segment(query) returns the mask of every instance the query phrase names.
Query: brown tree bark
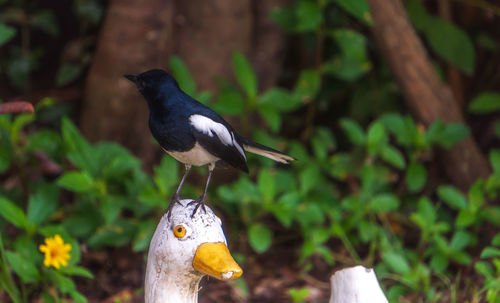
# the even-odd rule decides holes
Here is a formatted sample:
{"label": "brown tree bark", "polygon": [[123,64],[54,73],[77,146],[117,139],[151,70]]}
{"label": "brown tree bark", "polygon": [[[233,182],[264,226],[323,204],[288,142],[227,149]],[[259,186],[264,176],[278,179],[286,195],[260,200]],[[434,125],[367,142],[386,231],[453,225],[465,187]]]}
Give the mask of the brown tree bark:
{"label": "brown tree bark", "polygon": [[[410,23],[401,0],[368,0],[374,22],[373,33],[380,49],[389,64],[404,95],[407,103],[417,117],[427,126],[439,119],[445,122],[459,122],[464,123],[464,119],[449,87],[443,84],[438,77],[417,34]],[[468,188],[478,177],[486,177],[490,172],[489,164],[479,149],[473,138],[470,136],[448,150],[442,150],[440,155],[445,173],[452,182],[463,189]]]}
{"label": "brown tree bark", "polygon": [[167,43],[172,37],[173,1],[151,0],[138,1],[132,0],[115,0],[110,3],[101,31],[94,58],[87,79],[81,117],[81,127],[84,135],[92,141],[103,140],[117,141],[124,144],[147,162],[151,162],[154,156],[153,143],[147,129],[148,108],[145,102],[131,83],[122,76],[128,73],[136,73],[153,68],[166,68],[167,63],[166,56],[173,45]]}
{"label": "brown tree bark", "polygon": [[147,125],[147,106],[135,88],[121,76],[126,73],[138,73],[151,68],[160,68],[167,69],[169,55],[176,54],[182,57],[190,70],[200,89],[216,90],[215,77],[222,76],[229,78],[233,77],[231,53],[237,49],[248,56],[258,74],[262,89],[273,85],[277,78],[282,60],[281,54],[284,42],[284,33],[269,18],[269,10],[288,0],[244,0],[240,1],[224,0],[205,1],[205,0],[176,1],[156,0],[135,1],[131,0],[112,0],[104,24],[102,28],[94,60],[87,79],[85,99],[82,110],[81,125],[84,134],[92,140],[108,140],[117,141],[128,147],[149,165],[162,153],[150,135]]}

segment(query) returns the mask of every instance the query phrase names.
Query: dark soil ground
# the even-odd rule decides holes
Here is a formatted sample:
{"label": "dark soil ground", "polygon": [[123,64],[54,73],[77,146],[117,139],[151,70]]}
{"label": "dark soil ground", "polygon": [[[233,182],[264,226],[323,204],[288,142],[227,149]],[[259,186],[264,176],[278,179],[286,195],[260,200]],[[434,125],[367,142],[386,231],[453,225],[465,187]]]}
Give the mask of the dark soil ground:
{"label": "dark soil ground", "polygon": [[[315,302],[327,302],[329,297],[329,277],[333,270],[324,264],[318,263],[310,274],[303,274],[298,268],[294,268],[293,264],[297,264],[295,250],[284,247],[274,247],[270,252],[247,260],[242,266],[244,272],[242,278],[249,289],[245,291],[241,281],[236,280],[227,282],[205,277],[200,284],[199,302],[203,303],[220,302],[290,302],[289,289],[296,288],[309,287],[309,294],[308,301]],[[84,253],[82,265],[92,271],[96,277],[92,280],[82,278],[76,280],[79,290],[88,297],[89,302],[112,303],[116,302],[129,303],[144,302],[143,293],[145,269],[145,259],[142,253],[134,253],[128,248],[121,249],[111,249]]]}

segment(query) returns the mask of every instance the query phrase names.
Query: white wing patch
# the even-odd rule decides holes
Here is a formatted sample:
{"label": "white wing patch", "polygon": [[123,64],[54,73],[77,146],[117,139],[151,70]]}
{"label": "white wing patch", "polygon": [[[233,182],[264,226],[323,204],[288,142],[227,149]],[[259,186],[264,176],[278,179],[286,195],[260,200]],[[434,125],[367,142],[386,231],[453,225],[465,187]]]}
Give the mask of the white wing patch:
{"label": "white wing patch", "polygon": [[223,124],[216,122],[209,118],[198,114],[194,114],[189,117],[190,124],[194,127],[199,131],[211,137],[215,134],[219,138],[221,142],[227,146],[229,145],[234,146],[245,159],[246,160],[245,152],[238,142],[236,140],[233,132],[230,132]]}

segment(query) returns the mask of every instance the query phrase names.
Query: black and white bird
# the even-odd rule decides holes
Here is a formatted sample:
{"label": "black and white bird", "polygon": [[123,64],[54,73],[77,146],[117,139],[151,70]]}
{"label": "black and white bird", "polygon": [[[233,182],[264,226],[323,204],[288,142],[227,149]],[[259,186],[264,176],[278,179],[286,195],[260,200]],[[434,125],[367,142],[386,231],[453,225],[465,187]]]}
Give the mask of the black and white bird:
{"label": "black and white bird", "polygon": [[207,191],[216,163],[222,161],[236,168],[248,173],[245,151],[263,156],[281,163],[287,163],[295,159],[279,151],[251,141],[239,135],[225,120],[212,110],[199,102],[182,91],[174,78],[164,70],[154,69],[137,75],[125,75],[126,78],[135,83],[148,104],[150,112],[149,119],[149,127],[153,136],[164,150],[166,152],[179,161],[185,164],[186,170],[169,207],[167,211],[180,199],[179,193],[192,165],[199,166],[208,165],[209,173],[204,191],[198,200],[194,201],[198,206],[193,213],[193,215],[201,204],[204,208]]}

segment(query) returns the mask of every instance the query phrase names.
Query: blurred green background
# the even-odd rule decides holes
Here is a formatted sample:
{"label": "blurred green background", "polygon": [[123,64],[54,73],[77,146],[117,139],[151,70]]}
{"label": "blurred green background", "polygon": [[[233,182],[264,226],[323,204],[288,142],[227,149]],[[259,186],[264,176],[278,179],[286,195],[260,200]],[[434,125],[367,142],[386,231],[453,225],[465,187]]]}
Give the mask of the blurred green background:
{"label": "blurred green background", "polygon": [[[230,249],[244,269],[243,277],[231,283],[204,281],[200,302],[297,302],[328,302],[330,275],[337,269],[359,264],[374,268],[390,302],[500,302],[500,142],[500,1],[464,0],[286,0],[206,1],[0,0],[0,97],[3,102],[22,100],[35,104],[35,114],[0,115],[0,302],[142,302],[146,252],[151,236],[183,173],[183,166],[161,151],[147,129],[147,105],[122,75],[161,67],[174,75],[184,91],[223,115],[241,134],[299,159],[287,167],[258,156],[248,156],[250,174],[218,169],[207,200],[222,219]],[[73,247],[69,265],[58,270],[45,267],[37,245],[57,233]],[[207,172],[203,166],[190,176],[181,196],[195,198],[201,193]],[[380,20],[393,29],[403,56],[398,56],[387,46]],[[390,9],[399,9],[399,18],[411,25],[402,33]],[[436,92],[436,86],[443,91],[434,99],[416,99],[419,92]],[[418,65],[429,66],[432,77],[418,80]],[[419,38],[424,49],[407,47]],[[408,67],[406,75],[396,72],[400,66]]]}

